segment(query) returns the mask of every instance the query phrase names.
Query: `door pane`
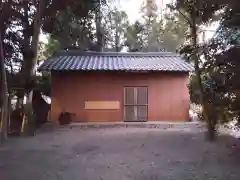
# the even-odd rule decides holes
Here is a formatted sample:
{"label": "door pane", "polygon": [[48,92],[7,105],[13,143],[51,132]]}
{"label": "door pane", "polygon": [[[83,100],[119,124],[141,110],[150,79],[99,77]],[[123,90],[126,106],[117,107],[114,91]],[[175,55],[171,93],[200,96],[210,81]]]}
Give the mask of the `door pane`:
{"label": "door pane", "polygon": [[138,106],[137,109],[137,117],[138,121],[147,121],[147,118],[148,110],[147,106]]}
{"label": "door pane", "polygon": [[126,121],[134,121],[136,119],[135,116],[134,106],[125,106],[124,109],[124,117]]}
{"label": "door pane", "polygon": [[146,87],[138,87],[137,90],[137,105],[147,105],[148,103],[148,88]]}
{"label": "door pane", "polygon": [[134,88],[132,87],[128,87],[124,88],[124,104],[127,105],[133,105],[134,103]]}

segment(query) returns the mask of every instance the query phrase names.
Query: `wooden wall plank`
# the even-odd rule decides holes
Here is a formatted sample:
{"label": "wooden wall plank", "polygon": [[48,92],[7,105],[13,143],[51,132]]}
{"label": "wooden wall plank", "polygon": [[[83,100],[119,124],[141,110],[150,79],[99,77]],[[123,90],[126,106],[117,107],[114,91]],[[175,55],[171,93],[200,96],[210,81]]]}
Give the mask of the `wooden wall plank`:
{"label": "wooden wall plank", "polygon": [[90,110],[97,110],[104,109],[102,110],[107,109],[109,110],[114,109],[120,109],[120,101],[85,101],[85,109]]}

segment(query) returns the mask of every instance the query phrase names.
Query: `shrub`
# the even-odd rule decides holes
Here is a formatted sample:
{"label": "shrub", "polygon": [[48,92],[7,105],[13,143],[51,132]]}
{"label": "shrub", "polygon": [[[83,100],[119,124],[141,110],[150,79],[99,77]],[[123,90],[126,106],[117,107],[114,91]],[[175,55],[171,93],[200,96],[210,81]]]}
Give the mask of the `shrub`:
{"label": "shrub", "polygon": [[65,125],[70,124],[72,120],[71,115],[71,113],[67,112],[62,112],[59,117],[58,120],[60,125]]}

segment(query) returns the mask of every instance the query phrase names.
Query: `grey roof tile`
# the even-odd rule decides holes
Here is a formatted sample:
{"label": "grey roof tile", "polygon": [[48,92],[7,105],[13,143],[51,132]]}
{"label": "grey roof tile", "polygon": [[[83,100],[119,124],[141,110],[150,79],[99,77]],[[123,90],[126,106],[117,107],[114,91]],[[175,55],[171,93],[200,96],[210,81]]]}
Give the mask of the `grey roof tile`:
{"label": "grey roof tile", "polygon": [[186,72],[193,71],[193,66],[182,59],[179,55],[172,53],[168,52],[150,53],[130,53],[96,52],[90,52],[68,51],[62,51],[55,56],[49,59],[44,61],[44,63],[40,66],[39,70],[42,71],[94,71],[98,70],[111,71],[168,71],[179,71]]}

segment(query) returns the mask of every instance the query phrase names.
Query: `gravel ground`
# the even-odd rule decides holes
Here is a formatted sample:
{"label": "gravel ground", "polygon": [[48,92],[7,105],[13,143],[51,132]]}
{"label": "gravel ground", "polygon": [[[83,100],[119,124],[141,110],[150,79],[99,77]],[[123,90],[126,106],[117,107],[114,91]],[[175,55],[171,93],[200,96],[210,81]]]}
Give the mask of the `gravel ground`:
{"label": "gravel ground", "polygon": [[205,142],[203,133],[199,131],[191,129],[170,129],[166,130],[142,128],[103,128],[89,129],[73,128],[74,129],[64,128],[53,132],[41,133],[34,137],[11,139],[5,147],[0,148],[0,179],[3,180],[134,180],[235,180],[240,180],[240,162],[239,153],[230,148],[232,141],[231,137],[220,137],[216,143]]}

